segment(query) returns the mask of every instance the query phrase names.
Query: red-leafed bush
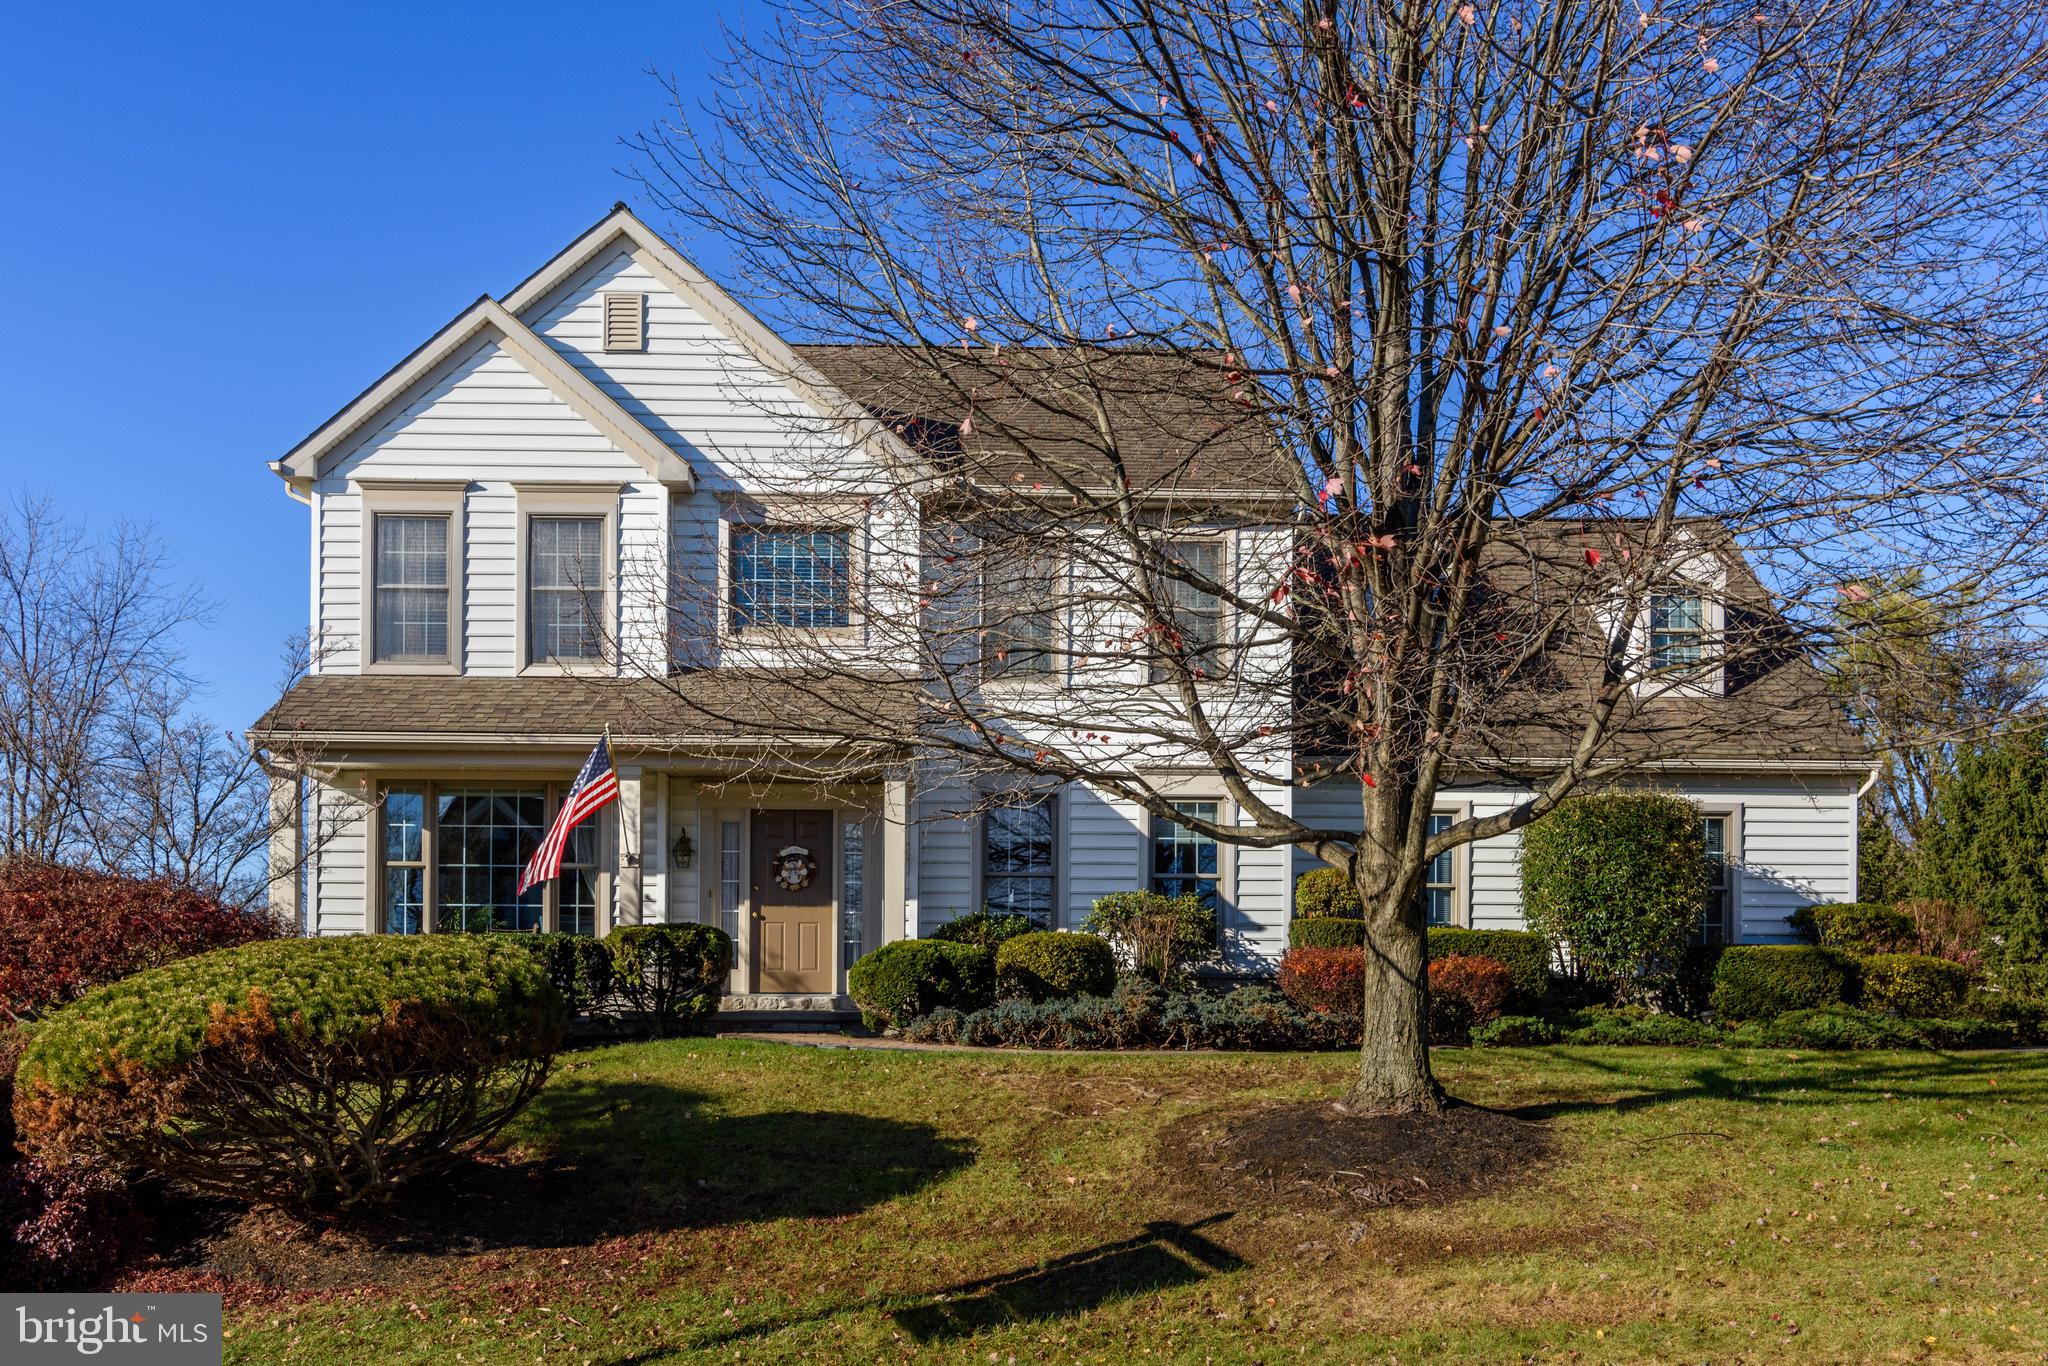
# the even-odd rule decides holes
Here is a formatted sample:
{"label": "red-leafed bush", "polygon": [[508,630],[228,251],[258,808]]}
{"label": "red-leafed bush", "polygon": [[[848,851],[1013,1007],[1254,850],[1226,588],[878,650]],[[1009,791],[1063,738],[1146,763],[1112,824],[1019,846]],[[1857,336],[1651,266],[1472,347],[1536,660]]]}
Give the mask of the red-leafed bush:
{"label": "red-leafed bush", "polygon": [[25,1032],[19,1027],[0,1020],[0,1164],[12,1161],[16,1154],[16,1131],[12,1113],[15,1070],[26,1041]]}
{"label": "red-leafed bush", "polygon": [[1282,993],[1301,1009],[1356,1016],[1362,1012],[1364,992],[1364,948],[1291,948],[1281,958],[1279,981]]}
{"label": "red-leafed bush", "polygon": [[152,1226],[120,1181],[98,1169],[66,1166],[52,1167],[30,1157],[0,1167],[0,1229],[8,1235],[0,1248],[0,1282],[15,1290],[83,1289],[95,1285],[143,1250]]}
{"label": "red-leafed bush", "polygon": [[1473,1028],[1498,1018],[1513,989],[1512,973],[1504,963],[1486,957],[1454,954],[1428,964],[1430,996],[1430,1034],[1435,1042],[1458,1043],[1468,1041]]}
{"label": "red-leafed bush", "polygon": [[219,947],[278,937],[282,929],[267,914],[228,907],[211,897],[164,880],[141,880],[23,859],[0,861],[0,1021],[34,1018],[99,986],[151,967]]}

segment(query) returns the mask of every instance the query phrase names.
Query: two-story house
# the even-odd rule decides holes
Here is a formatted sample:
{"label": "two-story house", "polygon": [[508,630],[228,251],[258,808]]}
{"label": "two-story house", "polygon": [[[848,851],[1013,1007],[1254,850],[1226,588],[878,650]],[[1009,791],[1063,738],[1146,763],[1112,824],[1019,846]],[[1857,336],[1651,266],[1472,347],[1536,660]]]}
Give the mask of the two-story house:
{"label": "two-story house", "polygon": [[[959,771],[862,748],[858,718],[930,699],[803,679],[801,651],[884,652],[919,648],[884,628],[930,609],[932,553],[906,470],[933,456],[883,349],[789,345],[621,207],[501,298],[481,298],[270,467],[310,513],[312,670],[251,731],[255,742],[304,756],[311,814],[279,835],[272,862],[302,868],[280,905],[313,934],[549,929],[599,934],[620,923],[699,921],[724,926],[738,947],[734,994],[770,1005],[825,1005],[842,996],[847,966],[864,951],[990,903],[1071,927],[1101,894],[1151,885],[1214,896],[1232,956],[1246,968],[1284,948],[1294,877],[1311,860],[1290,849],[1220,845],[1193,827],[1231,817],[1229,796],[1193,771],[1172,781],[1186,824],[1077,783],[1032,788],[1001,804],[975,800]],[[1723,871],[1706,933],[1725,938],[1776,939],[1798,905],[1855,895],[1855,795],[1869,764],[1823,701],[1799,702],[1806,725],[1732,738],[1654,778],[1702,800]],[[1188,460],[1160,442],[1161,478],[1208,519],[1175,553],[1256,593],[1286,570],[1293,502],[1284,483],[1222,449]],[[1428,879],[1432,920],[1486,927],[1519,923],[1513,837],[1445,855]],[[558,878],[519,897],[515,881],[585,752],[608,729],[618,763],[620,802],[577,832]],[[1681,652],[1716,630],[1724,584],[1654,602],[1654,649]],[[1139,671],[1067,677],[1080,716],[1143,708],[1147,678]],[[1186,405],[1172,369],[1137,356],[1133,424]],[[1443,819],[1512,802],[1516,784],[1479,762],[1445,803]],[[1275,782],[1267,798],[1283,809],[1340,811],[1355,785]],[[1286,650],[1242,650],[1238,677],[1286,681]],[[1023,615],[1020,629],[1083,634],[1095,627]],[[1175,766],[1168,734],[1130,761]],[[1279,752],[1269,770],[1297,772],[1296,755]],[[953,439],[973,423],[949,413]]]}

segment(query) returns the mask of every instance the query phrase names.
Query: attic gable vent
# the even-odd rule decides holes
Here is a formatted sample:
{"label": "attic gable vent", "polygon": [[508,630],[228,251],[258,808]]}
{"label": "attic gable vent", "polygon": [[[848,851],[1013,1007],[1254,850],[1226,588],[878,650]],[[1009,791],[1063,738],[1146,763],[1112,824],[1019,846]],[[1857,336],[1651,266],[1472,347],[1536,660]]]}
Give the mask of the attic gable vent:
{"label": "attic gable vent", "polygon": [[607,352],[640,352],[645,350],[645,295],[640,293],[618,293],[608,292],[603,294],[603,349]]}

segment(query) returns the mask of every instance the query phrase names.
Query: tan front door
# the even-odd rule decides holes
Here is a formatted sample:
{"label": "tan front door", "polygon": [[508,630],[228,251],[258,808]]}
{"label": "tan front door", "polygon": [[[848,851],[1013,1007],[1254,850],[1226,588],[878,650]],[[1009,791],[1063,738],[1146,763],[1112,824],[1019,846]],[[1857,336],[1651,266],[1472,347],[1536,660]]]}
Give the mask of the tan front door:
{"label": "tan front door", "polygon": [[757,991],[820,994],[833,992],[833,955],[832,814],[828,811],[761,810],[753,813],[751,891],[756,937]]}

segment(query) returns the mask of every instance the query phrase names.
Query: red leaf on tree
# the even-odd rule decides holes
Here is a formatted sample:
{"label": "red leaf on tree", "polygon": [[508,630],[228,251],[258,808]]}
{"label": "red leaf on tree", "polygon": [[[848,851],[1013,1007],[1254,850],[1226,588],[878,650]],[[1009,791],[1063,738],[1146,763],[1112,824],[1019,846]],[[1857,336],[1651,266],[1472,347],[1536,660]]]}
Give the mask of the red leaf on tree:
{"label": "red leaf on tree", "polygon": [[1601,563],[1602,555],[1600,550],[1589,548],[1584,551],[1585,560],[1589,566],[1596,567]]}

